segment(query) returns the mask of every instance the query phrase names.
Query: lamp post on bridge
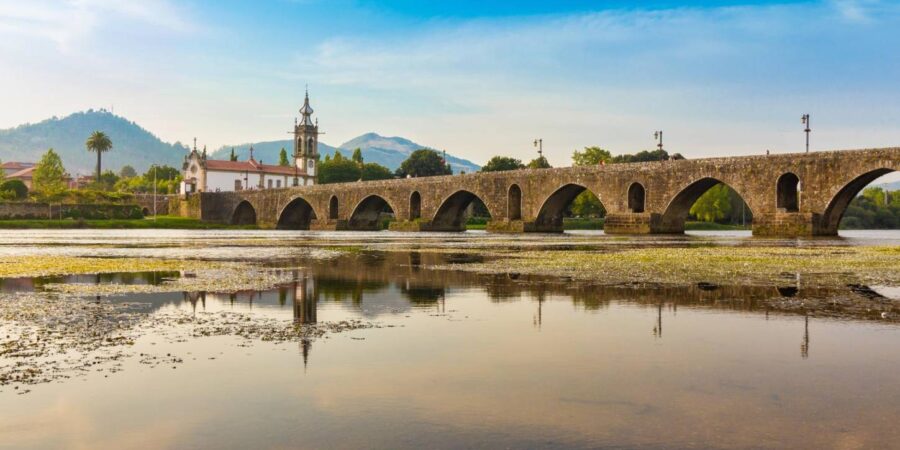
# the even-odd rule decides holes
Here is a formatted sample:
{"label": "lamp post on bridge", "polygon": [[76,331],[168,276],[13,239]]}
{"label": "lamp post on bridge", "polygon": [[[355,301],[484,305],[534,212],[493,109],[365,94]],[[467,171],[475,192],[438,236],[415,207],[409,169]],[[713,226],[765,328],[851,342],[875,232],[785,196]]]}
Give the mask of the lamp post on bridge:
{"label": "lamp post on bridge", "polygon": [[809,151],[809,142],[811,129],[810,128],[810,114],[803,114],[801,118],[802,123],[805,127],[804,131],[806,135],[805,150],[807,154]]}
{"label": "lamp post on bridge", "polygon": [[538,138],[534,140],[534,146],[539,149],[538,150],[539,157],[538,159],[542,158],[542,138]]}

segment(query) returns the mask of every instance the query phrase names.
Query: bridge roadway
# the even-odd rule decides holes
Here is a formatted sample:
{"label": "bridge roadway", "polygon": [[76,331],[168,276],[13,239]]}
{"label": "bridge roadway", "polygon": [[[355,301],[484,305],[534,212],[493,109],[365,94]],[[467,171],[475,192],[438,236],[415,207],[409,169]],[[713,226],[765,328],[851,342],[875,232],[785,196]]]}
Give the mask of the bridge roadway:
{"label": "bridge roadway", "polygon": [[682,233],[691,206],[705,192],[720,181],[735,190],[750,207],[753,235],[790,237],[836,235],[839,222],[851,200],[868,184],[880,176],[900,169],[900,148],[890,148],[716,158],[524,170],[321,185],[304,187],[193,194],[181,200],[180,213],[207,221],[238,224],[257,224],[262,228],[332,230],[378,230],[380,212],[390,209],[396,217],[390,229],[405,231],[461,231],[465,229],[465,210],[476,197],[485,204],[492,218],[487,229],[496,232],[562,232],[563,213],[576,196],[586,189],[595,194],[606,209],[605,233],[631,234]]}

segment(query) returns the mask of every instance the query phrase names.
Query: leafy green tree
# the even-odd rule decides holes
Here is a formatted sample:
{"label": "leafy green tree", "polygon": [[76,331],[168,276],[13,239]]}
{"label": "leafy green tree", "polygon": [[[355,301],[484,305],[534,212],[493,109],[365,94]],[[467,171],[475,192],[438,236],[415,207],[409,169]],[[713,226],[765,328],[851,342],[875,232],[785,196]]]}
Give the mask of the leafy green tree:
{"label": "leafy green tree", "polygon": [[235,151],[235,148],[233,147],[232,146],[229,158],[230,161],[237,161],[238,159],[238,157]]}
{"label": "leafy green tree", "polygon": [[699,198],[690,209],[690,213],[700,221],[711,222],[721,221],[727,218],[731,211],[732,203],[730,195],[730,190],[726,185],[719,183],[708,190]]}
{"label": "leafy green tree", "polygon": [[361,149],[357,147],[353,152],[352,155],[351,159],[359,165],[363,165],[364,161],[362,156]]}
{"label": "leafy green tree", "polygon": [[364,163],[361,168],[361,179],[365,181],[391,179],[394,177],[393,173],[386,167],[376,163]]}
{"label": "leafy green tree", "polygon": [[481,172],[507,171],[512,170],[524,169],[525,167],[521,160],[510,157],[502,156],[494,156],[481,168]]}
{"label": "leafy green tree", "polygon": [[595,217],[593,218],[605,217],[606,211],[599,199],[589,190],[586,190],[576,196],[570,207],[571,214],[578,217]]}
{"label": "leafy green tree", "polygon": [[35,167],[32,177],[33,186],[34,190],[38,191],[48,196],[60,195],[67,187],[65,169],[58,154],[51,148],[42,157]]}
{"label": "leafy green tree", "polygon": [[96,173],[95,180],[99,180],[101,175],[101,164],[102,154],[111,150],[113,146],[112,142],[106,134],[100,131],[94,131],[85,142],[86,147],[89,152],[95,152],[97,155]]}
{"label": "leafy green tree", "polygon": [[402,177],[410,176],[415,177],[422,177],[442,175],[449,175],[453,172],[438,152],[430,149],[420,149],[413,152],[406,160],[402,162],[396,172],[397,176]]}
{"label": "leafy green tree", "polygon": [[[157,180],[173,180],[181,178],[181,171],[173,167],[166,165],[160,166],[151,166],[142,176],[147,180],[152,181],[155,176]],[[154,167],[155,169],[155,174],[154,173]]]}
{"label": "leafy green tree", "polygon": [[120,169],[119,176],[121,178],[131,178],[137,176],[137,172],[136,171],[133,167],[129,165],[125,165]]}
{"label": "leafy green tree", "polygon": [[617,163],[651,162],[652,161],[665,161],[671,159],[667,151],[656,149],[658,150],[646,151],[648,150],[641,151],[635,154],[628,154],[618,155],[614,157],[612,162]]}
{"label": "leafy green tree", "polygon": [[110,170],[105,170],[107,171],[102,172],[100,176],[94,183],[95,187],[99,190],[111,190],[119,180],[119,176]]}
{"label": "leafy green tree", "polygon": [[361,177],[361,168],[356,162],[342,157],[339,152],[336,152],[335,157],[330,160],[327,159],[323,162],[319,164],[318,171],[318,182],[321,184],[326,184],[347,182],[358,181]]}
{"label": "leafy green tree", "polygon": [[540,156],[530,161],[527,167],[530,169],[543,169],[552,168],[552,167],[544,156]]}
{"label": "leafy green tree", "polygon": [[290,167],[291,165],[289,160],[288,157],[286,149],[282,147],[279,154],[279,166]]}
{"label": "leafy green tree", "polygon": [[9,199],[16,199],[20,200],[26,198],[28,194],[28,189],[26,185],[20,180],[8,180],[0,183],[0,192],[9,192],[12,194]]}
{"label": "leafy green tree", "polygon": [[574,166],[584,166],[597,165],[601,163],[608,163],[612,162],[613,158],[610,152],[597,146],[590,147],[585,147],[583,151],[574,150],[572,158]]}

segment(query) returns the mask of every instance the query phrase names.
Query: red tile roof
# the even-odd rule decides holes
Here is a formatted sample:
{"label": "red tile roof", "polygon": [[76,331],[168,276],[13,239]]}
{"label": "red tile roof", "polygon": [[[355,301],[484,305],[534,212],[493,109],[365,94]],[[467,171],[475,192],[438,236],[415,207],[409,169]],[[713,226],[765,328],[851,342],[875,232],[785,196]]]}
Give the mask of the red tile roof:
{"label": "red tile roof", "polygon": [[304,174],[301,170],[288,166],[271,165],[261,164],[253,159],[246,161],[212,160],[206,160],[206,166],[208,170],[246,172],[262,172],[270,174],[280,174],[285,175]]}
{"label": "red tile roof", "polygon": [[0,169],[9,170],[20,170],[31,167],[35,167],[35,163],[23,162],[8,161],[0,164]]}
{"label": "red tile roof", "polygon": [[18,171],[6,176],[7,179],[27,179],[32,178],[32,174],[35,168],[33,166]]}

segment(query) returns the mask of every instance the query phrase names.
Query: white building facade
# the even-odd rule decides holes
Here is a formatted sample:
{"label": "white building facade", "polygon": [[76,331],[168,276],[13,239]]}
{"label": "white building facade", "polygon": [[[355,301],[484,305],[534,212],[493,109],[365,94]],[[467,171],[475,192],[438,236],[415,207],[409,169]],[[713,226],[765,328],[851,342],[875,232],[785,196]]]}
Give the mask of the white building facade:
{"label": "white building facade", "polygon": [[183,165],[183,180],[181,186],[181,193],[234,191],[256,189],[268,189],[298,186],[307,186],[316,184],[316,172],[319,155],[317,148],[319,131],[317,122],[312,121],[313,110],[309,104],[308,92],[305,97],[303,106],[300,110],[301,118],[299,123],[295,118],[293,146],[293,165],[287,166],[262,164],[254,159],[252,145],[248,161],[208,160],[205,148],[202,152],[197,151],[196,142],[190,154],[186,156]]}

